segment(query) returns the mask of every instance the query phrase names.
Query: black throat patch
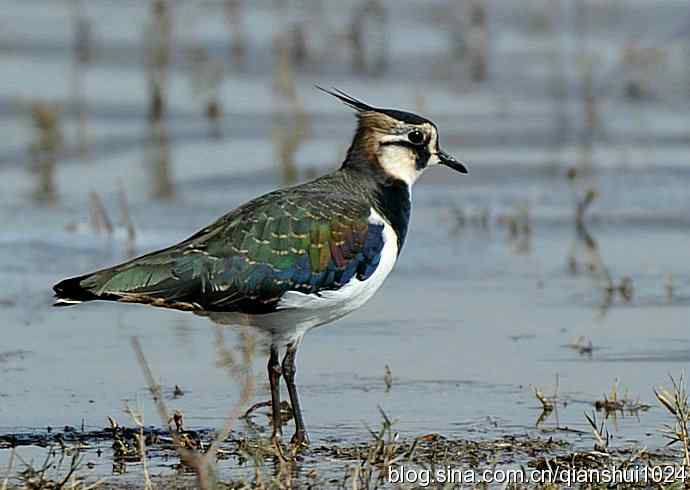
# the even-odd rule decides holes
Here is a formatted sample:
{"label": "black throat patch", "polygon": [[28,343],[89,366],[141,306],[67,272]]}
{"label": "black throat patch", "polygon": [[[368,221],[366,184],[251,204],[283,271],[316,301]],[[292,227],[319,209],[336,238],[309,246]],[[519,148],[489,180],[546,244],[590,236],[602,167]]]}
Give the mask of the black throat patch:
{"label": "black throat patch", "polygon": [[400,254],[405,240],[411,213],[411,198],[409,188],[407,184],[400,180],[395,179],[379,183],[375,198],[375,206],[382,215],[391,225],[397,235],[398,255]]}

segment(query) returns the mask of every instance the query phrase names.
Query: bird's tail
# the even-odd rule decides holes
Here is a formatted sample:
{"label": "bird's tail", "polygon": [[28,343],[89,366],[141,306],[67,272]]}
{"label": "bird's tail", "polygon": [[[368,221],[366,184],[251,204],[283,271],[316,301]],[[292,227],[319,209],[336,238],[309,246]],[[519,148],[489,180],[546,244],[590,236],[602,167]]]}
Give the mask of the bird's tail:
{"label": "bird's tail", "polygon": [[174,307],[173,303],[180,301],[190,303],[187,298],[196,295],[201,287],[198,270],[203,270],[205,265],[199,262],[199,254],[184,255],[177,247],[172,247],[139,257],[118,265],[61,281],[53,286],[56,300],[54,306],[64,306],[96,300],[117,301],[151,304],[155,302],[157,306]]}

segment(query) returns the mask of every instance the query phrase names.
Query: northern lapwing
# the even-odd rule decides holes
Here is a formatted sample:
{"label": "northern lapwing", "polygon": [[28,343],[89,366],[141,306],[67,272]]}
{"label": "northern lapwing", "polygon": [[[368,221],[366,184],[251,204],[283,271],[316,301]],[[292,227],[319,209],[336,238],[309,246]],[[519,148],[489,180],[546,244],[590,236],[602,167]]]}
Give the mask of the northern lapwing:
{"label": "northern lapwing", "polygon": [[[116,266],[62,281],[55,285],[56,306],[98,300],[138,303],[194,312],[219,323],[255,326],[270,335],[268,370],[271,393],[273,438],[279,440],[281,430],[279,379],[284,376],[294,414],[295,430],[291,442],[298,445],[309,444],[295,384],[295,360],[299,344],[307,330],[335,321],[362,306],[380,287],[393,268],[405,241],[411,210],[411,188],[423,171],[432,166],[443,165],[465,174],[467,167],[440,149],[436,124],[414,113],[373,107],[337,89],[331,91],[316,87],[340,100],[356,112],[358,123],[354,137],[340,168],[312,181],[263,195],[235,209],[181,243],[142,256]],[[281,365],[279,358],[281,349],[286,349]]]}

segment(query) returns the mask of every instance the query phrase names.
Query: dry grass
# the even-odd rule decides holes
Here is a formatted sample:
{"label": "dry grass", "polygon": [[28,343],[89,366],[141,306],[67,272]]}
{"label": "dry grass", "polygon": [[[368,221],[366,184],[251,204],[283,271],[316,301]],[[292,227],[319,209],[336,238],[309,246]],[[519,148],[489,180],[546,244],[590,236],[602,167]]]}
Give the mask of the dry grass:
{"label": "dry grass", "polygon": [[[370,431],[371,437],[367,442],[344,445],[329,443],[315,446],[305,453],[284,452],[266,437],[239,438],[231,441],[235,448],[218,451],[217,457],[237,456],[247,470],[245,476],[231,481],[211,482],[213,486],[202,486],[198,478],[192,479],[183,473],[176,476],[143,478],[142,481],[112,481],[98,489],[105,490],[139,489],[143,488],[186,489],[207,488],[257,490],[307,488],[375,489],[391,487],[387,480],[389,468],[396,469],[401,466],[432,471],[447,468],[478,471],[506,466],[525,465],[532,468],[557,470],[614,467],[621,469],[638,466],[659,467],[676,464],[662,453],[651,453],[644,449],[611,447],[611,439],[604,423],[597,421],[596,414],[586,415],[594,438],[594,449],[572,451],[572,444],[552,438],[536,438],[523,434],[492,439],[468,440],[447,438],[434,433],[408,438],[401,437],[394,429],[394,421],[381,410],[381,427]],[[84,490],[89,487],[77,477],[69,481],[77,486],[49,486],[63,481],[64,477],[58,481],[48,478],[43,479],[47,486],[33,487],[25,486],[9,488],[53,490],[57,488]],[[204,458],[203,450],[193,449],[183,440],[181,450],[195,453],[195,458]],[[661,396],[668,402],[674,397],[670,392]],[[136,424],[141,432],[141,419],[134,413]],[[314,464],[327,464],[329,469],[314,468]],[[530,483],[519,488],[542,488]],[[139,445],[137,462],[145,450]],[[679,490],[684,486],[675,482],[671,488]],[[635,483],[619,488],[640,488]],[[186,436],[179,425],[176,430],[182,437]],[[562,483],[556,482],[551,488],[561,488]],[[669,404],[677,411],[674,401]],[[679,391],[682,406],[683,393]],[[585,485],[574,488],[590,488]]]}
{"label": "dry grass", "polygon": [[[103,480],[92,483],[86,483],[84,477],[80,475],[82,463],[82,456],[79,448],[69,448],[62,446],[59,450],[55,448],[50,448],[41,466],[35,466],[31,463],[25,461],[13,451],[8,469],[8,473],[2,486],[2,490],[20,489],[25,490],[92,490],[99,487]],[[23,470],[17,472],[18,487],[10,486],[10,475],[15,458],[24,466]],[[67,460],[68,465],[65,469],[63,466]]]}
{"label": "dry grass", "polygon": [[619,412],[636,413],[648,410],[650,406],[640,402],[639,398],[637,399],[631,399],[627,393],[619,394],[619,379],[616,378],[609,394],[604,394],[602,399],[594,401],[595,410],[605,412],[607,415],[613,413]]}
{"label": "dry grass", "polygon": [[683,453],[683,465],[690,468],[690,408],[688,400],[688,393],[683,372],[677,380],[670,376],[671,385],[670,389],[662,387],[654,390],[657,399],[675,419],[675,422],[664,427],[663,431],[665,436],[669,441],[669,445],[680,445]]}
{"label": "dry grass", "polygon": [[596,413],[593,412],[591,416],[584,414],[591,428],[592,433],[595,439],[594,449],[599,452],[608,454],[608,449],[610,441],[610,435],[603,420],[599,425],[597,424]]}
{"label": "dry grass", "polygon": [[380,488],[385,482],[389,467],[405,462],[411,461],[417,444],[417,439],[408,447],[400,442],[398,434],[393,431],[393,422],[379,406],[382,422],[380,429],[376,431],[369,429],[372,440],[366,447],[354,454],[356,460],[353,467],[347,470],[343,484],[355,490]]}

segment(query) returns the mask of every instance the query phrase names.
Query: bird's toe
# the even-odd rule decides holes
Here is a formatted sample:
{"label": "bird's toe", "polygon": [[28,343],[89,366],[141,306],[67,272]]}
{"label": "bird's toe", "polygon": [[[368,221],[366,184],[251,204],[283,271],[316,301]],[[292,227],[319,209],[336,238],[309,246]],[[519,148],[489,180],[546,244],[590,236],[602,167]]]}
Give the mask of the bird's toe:
{"label": "bird's toe", "polygon": [[309,447],[310,441],[306,431],[302,430],[297,430],[291,439],[291,445],[297,447]]}

